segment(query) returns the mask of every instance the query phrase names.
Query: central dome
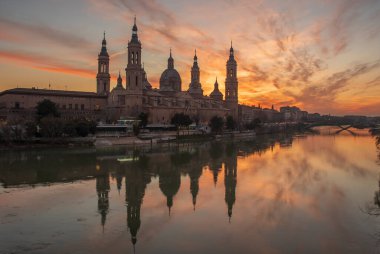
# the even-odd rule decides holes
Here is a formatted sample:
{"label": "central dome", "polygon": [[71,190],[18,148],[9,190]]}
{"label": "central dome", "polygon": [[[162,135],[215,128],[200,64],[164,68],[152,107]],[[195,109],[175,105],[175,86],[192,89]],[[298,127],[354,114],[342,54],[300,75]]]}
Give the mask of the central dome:
{"label": "central dome", "polygon": [[165,91],[175,91],[180,92],[181,90],[181,79],[180,75],[177,70],[174,69],[174,59],[172,58],[171,51],[170,52],[170,56],[168,60],[168,67],[162,74],[160,78],[160,90]]}

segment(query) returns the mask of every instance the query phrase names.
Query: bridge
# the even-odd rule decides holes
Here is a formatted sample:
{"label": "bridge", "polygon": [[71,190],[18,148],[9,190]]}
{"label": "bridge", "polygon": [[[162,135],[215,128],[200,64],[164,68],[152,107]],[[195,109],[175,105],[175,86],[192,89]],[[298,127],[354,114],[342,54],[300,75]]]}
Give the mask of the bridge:
{"label": "bridge", "polygon": [[334,134],[338,134],[344,131],[348,132],[354,136],[357,136],[358,134],[351,130],[349,130],[353,128],[360,129],[368,128],[372,127],[368,124],[364,123],[348,123],[350,122],[345,123],[330,121],[326,121],[322,122],[310,123],[305,125],[305,129],[309,129],[310,130],[315,127],[328,126],[337,127],[340,129],[334,132]]}

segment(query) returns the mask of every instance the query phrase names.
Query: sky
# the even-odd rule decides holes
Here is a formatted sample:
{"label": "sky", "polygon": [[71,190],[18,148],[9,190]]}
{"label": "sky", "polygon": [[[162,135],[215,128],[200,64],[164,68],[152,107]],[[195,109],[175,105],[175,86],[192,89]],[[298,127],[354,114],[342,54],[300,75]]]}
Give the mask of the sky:
{"label": "sky", "polygon": [[208,95],[212,90],[217,76],[220,90],[224,93],[225,67],[232,41],[238,66],[239,100],[241,104],[280,108],[287,105],[294,105],[310,112],[339,115],[358,114],[375,116],[380,114],[380,0],[299,0],[295,1],[277,0],[129,0],[0,0],[0,91],[17,87],[35,87],[67,90],[96,91],[97,54],[100,50],[103,32],[106,32],[107,45],[110,56],[111,87],[116,86],[116,78],[120,70],[125,81],[126,53],[135,14],[137,19],[138,32],[143,48],[143,60],[150,84],[158,88],[160,75],[167,67],[167,59],[171,47],[176,67],[182,78],[182,89],[187,91],[190,80],[190,70],[196,48],[204,93]]}

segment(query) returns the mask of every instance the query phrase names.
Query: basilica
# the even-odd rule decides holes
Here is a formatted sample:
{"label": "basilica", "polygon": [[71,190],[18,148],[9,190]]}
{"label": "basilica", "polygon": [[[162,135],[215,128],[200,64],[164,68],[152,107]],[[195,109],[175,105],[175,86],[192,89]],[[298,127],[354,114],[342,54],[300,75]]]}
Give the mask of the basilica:
{"label": "basilica", "polygon": [[98,60],[97,93],[108,97],[107,105],[108,117],[113,120],[128,117],[135,117],[142,112],[148,113],[150,123],[157,123],[168,124],[175,113],[185,113],[198,122],[203,123],[208,123],[211,118],[216,115],[223,117],[227,115],[231,115],[237,118],[238,94],[237,65],[234,56],[234,51],[231,44],[230,54],[227,64],[226,93],[226,97],[223,101],[223,94],[220,92],[218,82],[215,80],[214,89],[209,96],[204,95],[200,79],[200,69],[198,63],[198,58],[195,51],[191,73],[191,81],[188,88],[183,90],[181,76],[175,68],[175,62],[171,51],[168,59],[166,71],[165,69],[160,78],[158,89],[153,89],[147,78],[147,75],[142,65],[142,55],[141,42],[138,37],[138,29],[135,21],[132,30],[132,37],[128,44],[128,61],[125,70],[126,81],[124,84],[120,72],[116,85],[110,92],[109,57],[107,51],[105,37],[103,40],[101,49]]}
{"label": "basilica", "polygon": [[120,119],[135,119],[143,112],[148,114],[148,124],[170,124],[172,117],[177,113],[183,113],[190,116],[197,124],[208,124],[213,116],[225,117],[231,115],[237,123],[250,122],[261,109],[238,104],[238,89],[237,66],[232,45],[229,51],[229,55],[226,65],[226,75],[224,97],[219,88],[219,83],[215,80],[214,89],[208,96],[204,94],[200,78],[200,68],[198,64],[198,57],[195,50],[191,72],[191,80],[188,87],[183,86],[181,76],[175,68],[175,62],[171,50],[167,62],[167,67],[162,73],[159,83],[159,88],[153,88],[149,82],[142,63],[142,44],[138,36],[138,30],[135,18],[131,38],[128,43],[127,64],[125,71],[126,80],[124,82],[120,71],[115,85],[111,87],[110,62],[105,35],[102,41],[101,49],[98,55],[98,66],[96,78],[96,92],[86,92],[32,88],[15,88],[0,92],[0,120],[23,119],[32,118],[37,104],[44,99],[49,99],[57,105],[63,119],[83,118],[112,123]]}

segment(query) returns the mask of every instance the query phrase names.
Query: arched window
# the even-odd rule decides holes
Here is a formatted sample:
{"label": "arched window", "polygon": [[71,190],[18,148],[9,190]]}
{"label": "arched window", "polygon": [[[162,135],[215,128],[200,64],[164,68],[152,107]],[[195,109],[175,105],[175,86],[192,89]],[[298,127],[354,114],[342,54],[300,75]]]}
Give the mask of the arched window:
{"label": "arched window", "polygon": [[134,52],[132,52],[131,61],[132,64],[134,64]]}
{"label": "arched window", "polygon": [[136,84],[135,82],[137,88],[138,84],[138,76],[136,76]]}
{"label": "arched window", "polygon": [[135,59],[135,64],[138,64],[138,52],[136,52]]}

